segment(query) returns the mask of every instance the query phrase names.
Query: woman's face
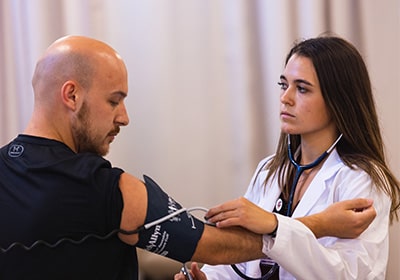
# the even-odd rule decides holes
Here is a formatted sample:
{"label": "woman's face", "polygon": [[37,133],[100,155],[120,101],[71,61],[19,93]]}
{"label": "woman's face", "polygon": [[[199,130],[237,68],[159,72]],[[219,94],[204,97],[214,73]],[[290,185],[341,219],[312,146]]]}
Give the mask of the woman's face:
{"label": "woman's face", "polygon": [[322,140],[327,137],[326,133],[335,133],[336,129],[322,95],[317,75],[312,62],[309,58],[294,54],[289,60],[280,79],[281,93],[280,97],[281,105],[280,115],[281,123],[281,131],[288,134],[301,135],[302,138],[310,136],[317,137]]}

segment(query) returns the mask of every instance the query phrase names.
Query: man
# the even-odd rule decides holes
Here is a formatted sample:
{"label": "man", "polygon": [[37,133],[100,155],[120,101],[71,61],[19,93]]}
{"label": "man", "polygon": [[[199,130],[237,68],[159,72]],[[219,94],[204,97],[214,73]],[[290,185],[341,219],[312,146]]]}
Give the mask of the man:
{"label": "man", "polygon": [[[110,163],[102,158],[109,150],[110,144],[120,131],[120,127],[128,124],[129,120],[124,102],[128,92],[126,67],[120,56],[108,45],[90,38],[78,36],[67,36],[55,41],[38,61],[32,80],[34,92],[34,111],[25,131],[0,151],[0,222],[2,230],[0,237],[0,279],[138,279],[138,270],[135,246],[184,262],[190,260],[213,264],[221,263],[226,264],[261,258],[262,236],[237,228],[222,230],[202,223],[185,212],[175,215],[181,206],[161,190],[154,181],[146,177],[144,182],[118,168],[112,168]],[[317,215],[303,218],[302,222],[317,235],[333,235],[354,237],[361,233],[374,218],[375,212],[370,201],[361,199],[338,204],[334,208]],[[277,226],[277,218],[272,214],[266,222],[266,233],[272,232]],[[169,214],[174,215],[156,225],[147,226],[151,222]],[[339,222],[350,226],[345,228],[335,228]],[[353,212],[353,208],[367,208],[362,212]]]}

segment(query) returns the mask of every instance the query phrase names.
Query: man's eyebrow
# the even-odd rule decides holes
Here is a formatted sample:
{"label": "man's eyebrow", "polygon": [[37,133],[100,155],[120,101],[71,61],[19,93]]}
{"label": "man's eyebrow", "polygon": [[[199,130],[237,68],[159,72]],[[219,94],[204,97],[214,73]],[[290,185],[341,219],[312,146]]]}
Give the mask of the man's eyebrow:
{"label": "man's eyebrow", "polygon": [[127,97],[127,93],[122,91],[115,91],[117,92],[113,92],[112,95],[119,95],[124,98]]}

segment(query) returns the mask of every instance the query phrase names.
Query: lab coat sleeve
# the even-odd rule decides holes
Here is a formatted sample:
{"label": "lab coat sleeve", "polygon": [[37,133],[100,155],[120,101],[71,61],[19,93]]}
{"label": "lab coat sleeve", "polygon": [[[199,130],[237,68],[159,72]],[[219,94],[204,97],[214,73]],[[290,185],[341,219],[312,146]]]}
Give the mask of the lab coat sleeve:
{"label": "lab coat sleeve", "polygon": [[[201,269],[207,276],[207,280],[241,280],[242,278],[234,272],[234,271],[230,265],[204,265]],[[248,263],[239,263],[241,264],[236,264],[237,268],[244,273],[251,277],[258,277],[261,275],[257,274],[257,275],[252,274],[248,271],[247,270],[246,272]]]}
{"label": "lab coat sleeve", "polygon": [[[204,265],[201,270],[207,275],[207,280],[243,280],[233,269],[230,265]],[[243,262],[245,263],[236,264],[237,269],[238,269],[249,277],[253,278],[257,278],[261,277],[261,273],[259,263],[260,265],[260,260],[253,260],[255,261]]]}
{"label": "lab coat sleeve", "polygon": [[318,239],[313,235],[312,231],[299,221],[295,219],[279,215],[277,215],[279,225],[275,240],[266,234],[263,238],[264,243],[263,248],[263,252],[278,263],[283,269],[280,275],[282,279],[292,279],[291,274],[298,279],[384,279],[388,257],[388,223],[390,201],[388,197],[381,192],[371,192],[369,196],[373,198],[377,216],[368,228],[358,238],[352,239],[342,239],[330,237],[326,237]]}

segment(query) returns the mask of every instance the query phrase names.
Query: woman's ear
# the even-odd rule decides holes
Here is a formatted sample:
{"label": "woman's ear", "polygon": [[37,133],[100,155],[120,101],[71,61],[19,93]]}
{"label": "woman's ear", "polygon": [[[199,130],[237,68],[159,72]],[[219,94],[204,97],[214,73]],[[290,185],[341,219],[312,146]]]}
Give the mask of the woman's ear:
{"label": "woman's ear", "polygon": [[79,88],[78,84],[75,81],[69,80],[62,85],[61,90],[61,98],[64,105],[65,105],[72,110],[75,111],[79,105],[78,104],[79,100],[80,101],[78,88]]}

